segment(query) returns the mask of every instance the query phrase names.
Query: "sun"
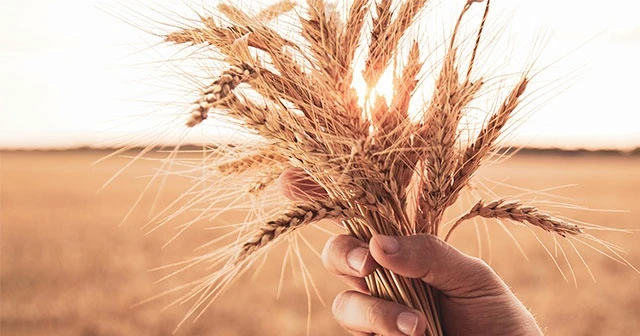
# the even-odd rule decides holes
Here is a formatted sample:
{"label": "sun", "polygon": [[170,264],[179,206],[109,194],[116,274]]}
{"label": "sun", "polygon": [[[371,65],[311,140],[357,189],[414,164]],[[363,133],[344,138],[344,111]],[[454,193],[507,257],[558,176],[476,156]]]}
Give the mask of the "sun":
{"label": "sun", "polygon": [[[377,96],[382,96],[385,100],[387,105],[391,105],[395,92],[396,88],[394,84],[394,74],[393,67],[389,67],[383,74],[375,86],[369,87],[362,76],[359,71],[354,77],[352,84],[353,89],[358,93],[358,105],[363,109],[363,113],[369,121],[371,117],[370,111],[374,104]],[[410,103],[408,112],[411,122],[419,122],[423,114],[421,108],[424,104],[425,100],[420,94],[423,90],[427,90],[433,86],[430,82],[420,81],[413,97]]]}

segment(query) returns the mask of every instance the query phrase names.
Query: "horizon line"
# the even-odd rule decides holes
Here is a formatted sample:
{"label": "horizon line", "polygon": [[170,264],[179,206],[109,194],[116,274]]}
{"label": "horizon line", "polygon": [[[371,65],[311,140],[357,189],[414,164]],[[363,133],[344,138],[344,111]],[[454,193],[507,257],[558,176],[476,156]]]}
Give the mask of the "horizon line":
{"label": "horizon line", "polygon": [[[599,148],[595,149],[589,148],[566,148],[550,146],[505,146],[497,148],[496,152],[503,154],[565,154],[618,155],[640,155],[640,146],[625,149],[617,148]],[[79,146],[55,147],[0,147],[0,152],[59,152],[102,151],[116,151],[125,149],[125,151],[141,150],[149,147],[146,146],[132,146],[127,148],[127,146],[96,146],[83,145]],[[194,144],[174,145],[170,144],[151,146],[154,150],[165,150],[178,147],[182,150],[188,151],[199,150],[206,148],[216,149],[224,146],[233,147],[238,145],[231,142],[227,144]]]}

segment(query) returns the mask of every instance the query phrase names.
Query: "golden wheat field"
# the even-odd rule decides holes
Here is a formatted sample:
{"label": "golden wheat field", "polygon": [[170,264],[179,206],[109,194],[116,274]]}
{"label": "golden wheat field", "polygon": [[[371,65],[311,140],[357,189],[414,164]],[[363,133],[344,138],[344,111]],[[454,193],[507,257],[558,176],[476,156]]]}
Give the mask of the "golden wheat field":
{"label": "golden wheat field", "polygon": [[[98,191],[104,182],[128,162],[129,158],[113,158],[97,165],[90,164],[109,152],[84,150],[61,152],[0,152],[0,219],[1,223],[0,304],[0,335],[170,335],[189,307],[177,305],[166,307],[176,297],[165,297],[140,305],[136,304],[165,290],[177,287],[190,279],[188,274],[180,274],[160,283],[155,282],[168,272],[149,270],[199,254],[197,247],[212,239],[216,233],[193,228],[167,246],[163,246],[177,230],[171,225],[148,234],[142,227],[149,217],[154,197],[146,198],[123,225],[119,224],[144,187],[154,163],[136,163],[104,190]],[[471,222],[455,234],[452,243],[470,254],[479,254],[492,265],[536,316],[547,335],[633,335],[640,329],[640,276],[627,266],[619,264],[585,246],[578,245],[596,279],[592,280],[587,269],[569,246],[565,250],[571,261],[577,282],[576,287],[571,271],[543,232],[509,226],[526,254],[526,259],[506,233],[496,223],[488,224],[487,231],[479,221],[477,227]],[[582,221],[625,229],[639,229],[640,156],[556,155],[522,154],[502,163],[483,168],[480,175],[502,195],[516,195],[524,192],[505,185],[515,185],[530,191],[561,187],[548,192],[558,197],[543,195],[526,196],[535,200],[545,199],[599,209],[620,209],[628,212],[586,211],[554,208],[555,212]],[[279,246],[271,254],[256,278],[251,272],[243,276],[194,323],[188,320],[175,335],[305,335],[307,331],[308,301],[299,272],[285,271],[281,294],[277,298],[284,246]],[[309,333],[313,335],[346,335],[331,318],[330,305],[333,296],[345,287],[324,271],[318,259],[307,249],[302,249],[306,263],[325,302],[325,306],[312,294]],[[627,250],[625,257],[634,265],[640,266],[640,248],[637,234],[603,232],[598,236]],[[158,200],[158,205],[170,202],[184,189],[183,180],[170,178]],[[328,235],[312,228],[301,232],[320,250]],[[557,260],[568,282],[531,232],[536,232]],[[231,212],[217,220],[232,222],[241,221],[243,213]],[[483,245],[478,247],[478,232]]]}

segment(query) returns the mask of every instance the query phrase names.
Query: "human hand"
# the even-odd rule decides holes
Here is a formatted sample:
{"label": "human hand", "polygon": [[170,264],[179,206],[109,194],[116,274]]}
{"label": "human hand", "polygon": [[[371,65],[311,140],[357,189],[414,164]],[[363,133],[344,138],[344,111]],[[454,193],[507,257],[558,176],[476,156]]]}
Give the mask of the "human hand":
{"label": "human hand", "polygon": [[368,245],[346,234],[330,238],[323,252],[323,262],[326,268],[352,286],[355,290],[344,291],[337,296],[333,305],[333,314],[340,324],[355,335],[374,333],[384,335],[425,335],[426,320],[423,314],[399,304],[372,297],[368,293],[363,277],[372,273],[379,265],[405,277],[420,279],[440,291],[439,297],[443,327],[446,335],[542,335],[533,317],[492,269],[482,260],[466,255],[434,236],[422,235],[395,237],[378,235],[373,237]]}
{"label": "human hand", "polygon": [[[380,266],[405,277],[422,279],[426,283],[439,290],[439,300],[444,331],[448,335],[542,335],[541,331],[534,318],[493,270],[482,260],[466,255],[435,236],[421,235],[394,237],[378,235],[373,237],[368,244],[348,235],[341,235],[330,238],[323,251],[322,258],[325,267],[355,289],[342,292],[334,299],[333,312],[336,319],[346,330],[355,335],[425,335],[426,319],[422,313],[399,304],[370,296],[364,278]],[[281,188],[286,197],[296,200],[324,194],[323,190],[299,172],[289,170],[280,178]]]}

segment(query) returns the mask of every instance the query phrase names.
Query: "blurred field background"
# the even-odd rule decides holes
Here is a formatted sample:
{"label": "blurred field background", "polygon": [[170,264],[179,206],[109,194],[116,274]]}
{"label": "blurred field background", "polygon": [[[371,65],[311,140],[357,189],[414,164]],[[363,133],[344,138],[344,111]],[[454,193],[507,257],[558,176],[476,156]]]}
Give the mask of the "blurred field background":
{"label": "blurred field background", "polygon": [[[154,283],[165,273],[148,271],[197,254],[196,247],[212,239],[216,232],[190,229],[166,248],[162,248],[176,230],[170,226],[147,235],[140,227],[147,221],[152,198],[144,201],[124,226],[118,225],[144,187],[154,163],[141,162],[134,165],[105,190],[98,192],[103,183],[130,159],[114,158],[95,166],[90,164],[109,152],[83,150],[51,152],[0,152],[0,227],[1,247],[0,272],[0,335],[170,335],[188,307],[174,306],[162,310],[172,299],[163,298],[135,307],[138,302],[186,282],[189,275],[179,275],[159,284]],[[528,261],[497,224],[488,224],[491,240],[487,241],[481,224],[480,232],[484,242],[479,250],[474,224],[468,224],[454,235],[453,244],[474,255],[481,253],[513,289],[516,294],[535,314],[548,335],[633,335],[640,329],[640,276],[627,266],[619,264],[584,246],[580,249],[597,279],[595,283],[569,246],[566,250],[574,267],[578,285],[574,284],[569,270],[559,257],[560,264],[569,281],[565,281],[548,255],[528,229],[513,228],[513,232],[527,254]],[[582,221],[626,229],[637,229],[640,210],[640,156],[523,154],[498,165],[491,166],[480,172],[486,180],[537,190],[560,186],[575,185],[551,191],[555,195],[567,198],[560,201],[598,209],[621,209],[629,212],[580,211],[568,209],[554,209],[559,213]],[[175,335],[305,335],[307,322],[307,301],[304,287],[299,278],[287,273],[282,295],[276,299],[282,259],[282,245],[270,258],[257,277],[247,273],[196,322],[186,322]],[[306,250],[307,264],[326,303],[312,299],[311,335],[346,335],[331,318],[330,304],[335,294],[344,289],[343,285],[326,273],[316,257]],[[640,267],[640,248],[637,234],[602,232],[598,236],[624,248],[631,263]],[[183,180],[169,180],[159,202],[167,203],[184,190]],[[312,229],[305,231],[305,235],[320,250],[328,235]],[[220,221],[237,222],[244,214],[232,212],[222,217]],[[522,192],[497,185],[497,194],[510,195]],[[554,254],[552,240],[542,239]]]}

